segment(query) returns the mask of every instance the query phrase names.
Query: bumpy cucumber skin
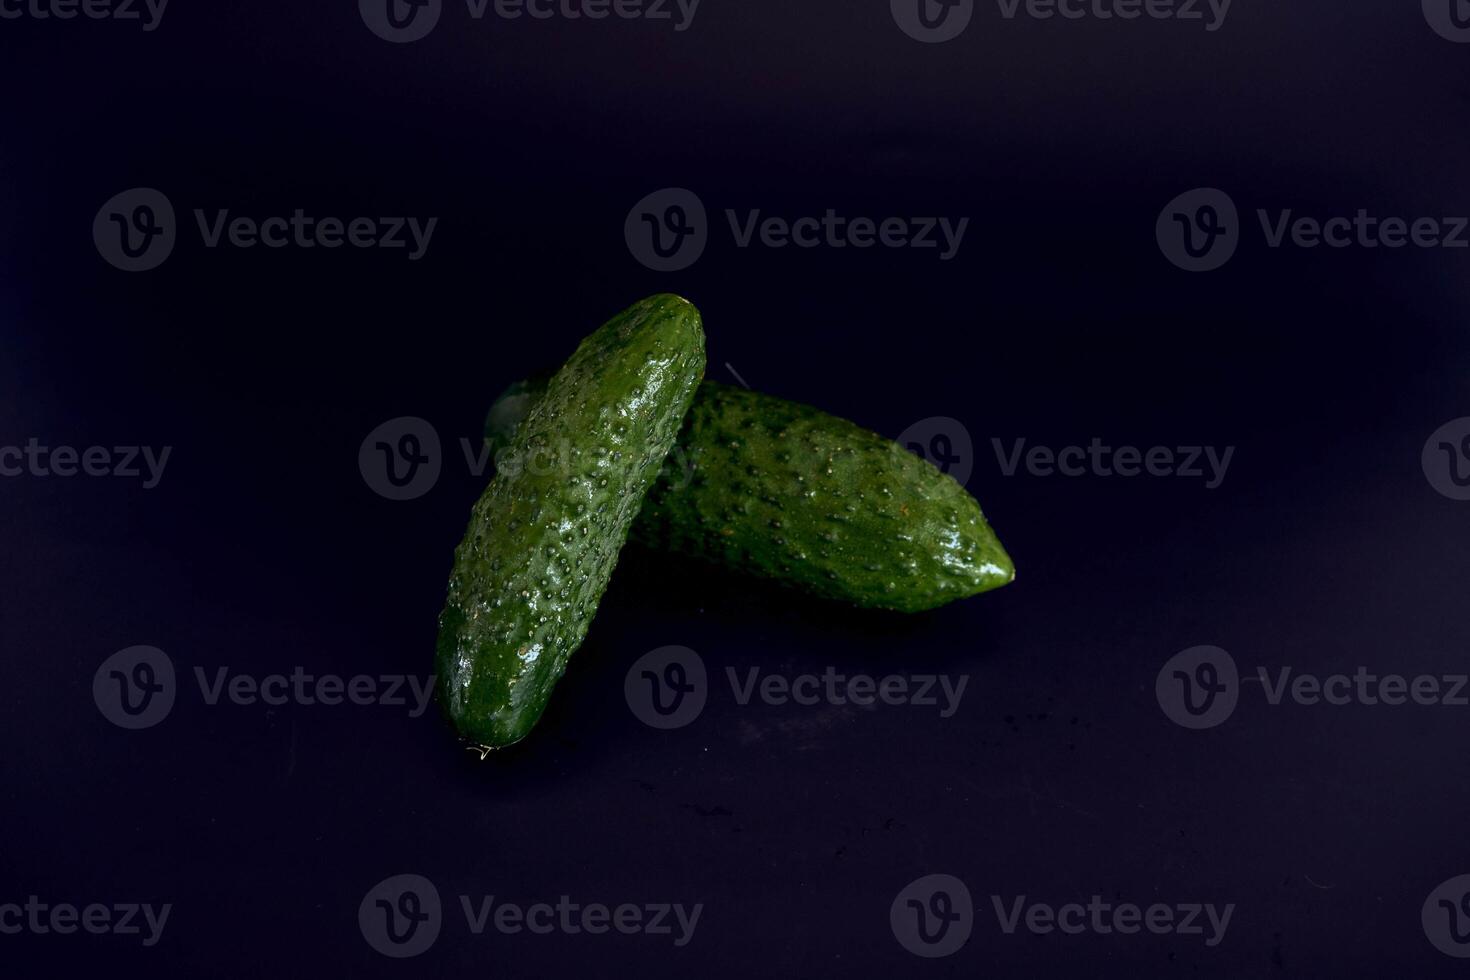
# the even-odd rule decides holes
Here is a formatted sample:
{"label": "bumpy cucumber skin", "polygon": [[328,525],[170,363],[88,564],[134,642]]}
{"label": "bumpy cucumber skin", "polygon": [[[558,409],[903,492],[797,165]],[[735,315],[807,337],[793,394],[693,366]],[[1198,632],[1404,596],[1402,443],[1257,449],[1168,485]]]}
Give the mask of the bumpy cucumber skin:
{"label": "bumpy cucumber skin", "polygon": [[704,340],[698,310],[678,297],[662,295],[643,300],[586,337],[520,423],[493,481],[474,507],[465,536],[457,550],[439,630],[436,667],[447,715],[462,736],[488,749],[522,740],[538,720],[570,657],[583,639],[632,524],[675,439],[705,367]]}
{"label": "bumpy cucumber skin", "polygon": [[[1014,579],[1014,565],[988,524],[977,501],[950,477],[894,442],[808,406],[708,381],[701,385],[679,437],[633,529],[632,538],[653,547],[684,553],[788,584],[815,595],[864,607],[919,612],[1005,585]],[[486,436],[492,450],[507,439],[515,424],[515,403],[499,402],[487,420]],[[534,396],[543,382],[534,378],[508,388],[506,396]]]}

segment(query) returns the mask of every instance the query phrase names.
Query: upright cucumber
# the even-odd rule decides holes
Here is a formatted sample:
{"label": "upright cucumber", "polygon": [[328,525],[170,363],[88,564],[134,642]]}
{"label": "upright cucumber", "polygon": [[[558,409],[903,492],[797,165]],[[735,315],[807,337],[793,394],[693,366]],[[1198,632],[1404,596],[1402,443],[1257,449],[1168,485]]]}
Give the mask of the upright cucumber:
{"label": "upright cucumber", "polygon": [[[700,387],[674,447],[632,530],[635,541],[687,554],[788,584],[817,595],[866,607],[921,611],[1005,585],[1015,577],[1013,563],[988,524],[977,501],[952,478],[894,442],[811,407],[706,380]],[[545,378],[534,378],[512,385],[495,404],[486,420],[486,442],[499,457],[521,418],[545,392]]]}
{"label": "upright cucumber", "polygon": [[550,381],[515,431],[494,479],[473,509],[466,534],[458,547],[439,626],[436,665],[448,718],[463,736],[487,750],[523,739],[541,716],[553,688],[584,637],[631,526],[676,437],[704,369],[704,338],[697,309],[677,296],[658,295],[634,305],[587,337]]}

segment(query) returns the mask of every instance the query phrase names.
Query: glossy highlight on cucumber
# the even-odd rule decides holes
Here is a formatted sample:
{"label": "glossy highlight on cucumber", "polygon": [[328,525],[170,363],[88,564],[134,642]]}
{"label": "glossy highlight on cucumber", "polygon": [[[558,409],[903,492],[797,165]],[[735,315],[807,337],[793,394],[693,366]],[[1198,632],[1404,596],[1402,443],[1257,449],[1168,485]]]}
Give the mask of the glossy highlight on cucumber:
{"label": "glossy highlight on cucumber", "polygon": [[473,509],[465,536],[457,549],[439,627],[436,662],[445,711],[459,733],[482,751],[509,745],[525,737],[539,719],[573,652],[580,646],[643,500],[662,468],[704,370],[704,340],[700,316],[693,305],[675,295],[657,295],[634,305],[593,332],[549,381],[504,448],[496,475]]}
{"label": "glossy highlight on cucumber", "polygon": [[[1014,565],[988,523],[977,501],[947,474],[892,441],[809,406],[707,380],[701,384],[675,445],[633,528],[632,538],[649,546],[702,558],[738,571],[777,581],[811,594],[863,607],[918,612],[1003,586],[1014,579]],[[500,456],[520,421],[547,389],[543,375],[513,384],[496,402],[486,419],[486,445]]]}

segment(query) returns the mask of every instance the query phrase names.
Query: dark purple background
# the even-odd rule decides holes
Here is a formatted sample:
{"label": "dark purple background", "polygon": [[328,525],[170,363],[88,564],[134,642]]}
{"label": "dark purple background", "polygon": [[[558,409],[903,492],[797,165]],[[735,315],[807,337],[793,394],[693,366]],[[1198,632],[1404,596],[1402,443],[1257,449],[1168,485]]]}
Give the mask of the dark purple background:
{"label": "dark purple background", "polygon": [[[1006,21],[987,3],[959,40],[921,46],[896,29],[885,0],[705,0],[689,32],[650,22],[474,21],[452,0],[432,36],[400,47],[369,34],[352,3],[172,1],[157,32],[118,22],[0,20],[0,444],[173,445],[159,488],[118,480],[0,479],[0,901],[174,903],[158,947],[115,936],[0,936],[0,968],[13,977],[98,969],[129,976],[391,975],[894,976],[1446,976],[1463,972],[1424,938],[1419,907],[1434,885],[1469,870],[1464,708],[1269,707],[1251,686],[1224,727],[1189,733],[1163,717],[1152,688],[1163,661],[1196,643],[1226,647],[1245,670],[1463,672],[1468,507],[1433,492],[1418,463],[1428,433],[1469,410],[1466,252],[1266,249],[1253,210],[1441,216],[1470,213],[1470,51],[1430,32],[1417,4],[1235,1],[1226,23]],[[126,733],[104,721],[89,696],[93,672],[116,649],[153,643],[180,666],[253,672],[427,673],[450,554],[480,487],[454,448],[506,382],[559,359],[602,318],[653,290],[678,290],[704,310],[712,376],[809,402],[893,436],[928,415],[960,418],[975,440],[975,492],[1020,568],[1014,587],[913,619],[850,612],[630,550],[544,722],[521,750],[482,764],[456,749],[440,719],[381,708],[205,707],[191,687],[162,726]],[[180,211],[440,216],[429,254],[202,249],[191,226],[161,269],[128,276],[99,259],[89,229],[101,202],[134,185],[161,188]],[[721,680],[697,723],[667,734],[640,725],[620,695],[629,664],[666,643],[694,647],[712,669],[968,673],[962,710],[738,707]],[[722,210],[847,214],[971,216],[964,248],[952,263],[921,252],[735,249]],[[705,903],[694,942],[681,950],[656,937],[467,936],[454,895],[518,901]],[[1085,902],[1094,892],[1120,901],[1237,903],[1226,942],[1208,950],[1198,937],[1001,935],[988,896]],[[1190,480],[1002,477],[989,440],[1084,445],[1093,436],[1118,444],[1237,446],[1221,490]],[[1228,190],[1251,226],[1233,261],[1209,275],[1179,272],[1159,254],[1153,223],[1165,201],[1198,185]],[[417,961],[384,960],[359,935],[356,906],[374,882],[404,871],[431,877],[451,907],[441,940]],[[690,271],[656,275],[630,258],[621,227],[635,200],[670,184],[697,190],[717,222],[708,252]],[[452,451],[437,488],[413,503],[383,501],[364,484],[355,457],[366,432],[400,414],[431,420]],[[917,960],[889,932],[888,905],[906,883],[929,872],[959,875],[980,906],[970,944],[949,959]]]}

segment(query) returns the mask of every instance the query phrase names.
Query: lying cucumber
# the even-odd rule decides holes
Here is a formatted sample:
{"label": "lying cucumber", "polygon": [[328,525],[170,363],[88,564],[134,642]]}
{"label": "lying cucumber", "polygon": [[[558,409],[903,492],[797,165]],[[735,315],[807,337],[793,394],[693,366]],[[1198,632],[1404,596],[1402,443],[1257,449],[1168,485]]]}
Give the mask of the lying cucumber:
{"label": "lying cucumber", "polygon": [[[708,381],[700,385],[687,419],[631,534],[642,543],[711,560],[754,575],[775,579],[818,595],[866,607],[918,612],[1005,585],[1014,578],[1014,568],[974,498],[947,475],[894,442],[808,406]],[[491,452],[500,457],[524,415],[547,390],[542,376],[513,384],[497,401],[486,419],[486,439]]]}
{"label": "lying cucumber", "polygon": [[487,750],[523,739],[542,714],[553,687],[583,639],[631,526],[673,443],[704,369],[704,342],[698,310],[677,296],[659,295],[636,304],[587,337],[547,385],[518,427],[493,481],[473,508],[467,532],[457,551],[440,624],[437,654],[438,676],[447,712],[458,732]]}

